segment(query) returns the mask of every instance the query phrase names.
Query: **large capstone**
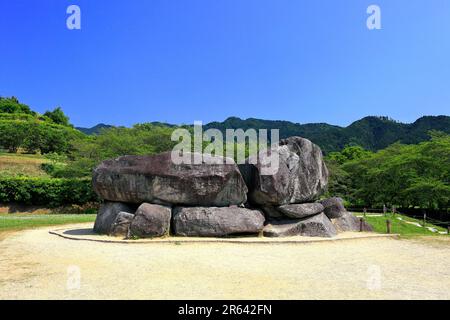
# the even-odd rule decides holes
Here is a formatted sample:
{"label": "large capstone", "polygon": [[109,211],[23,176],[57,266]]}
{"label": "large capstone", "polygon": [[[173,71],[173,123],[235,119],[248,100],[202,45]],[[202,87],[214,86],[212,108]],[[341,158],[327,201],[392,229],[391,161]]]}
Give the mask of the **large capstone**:
{"label": "large capstone", "polygon": [[[206,206],[221,206],[238,205],[246,202],[247,187],[236,165],[231,159],[227,159],[230,163],[225,163],[225,158],[203,155],[202,164],[175,164],[171,158],[171,151],[151,156],[123,156],[116,159],[103,161],[93,172],[93,189],[102,198],[107,200],[136,203],[147,202],[165,204]],[[188,154],[192,160],[193,154]]]}
{"label": "large capstone", "polygon": [[101,234],[110,234],[112,230],[112,226],[120,212],[124,212],[133,213],[135,212],[135,206],[119,202],[109,202],[107,201],[102,204],[97,215],[96,220],[94,226],[94,232]]}
{"label": "large capstone", "polygon": [[183,236],[206,236],[215,237],[240,234],[255,234],[260,232],[263,228],[265,219],[261,211],[233,206],[235,207],[178,207],[174,209],[173,226],[176,235]]}
{"label": "large capstone", "polygon": [[166,206],[159,205],[146,203],[141,204],[137,210],[134,218],[131,223],[130,228],[130,232],[131,236],[135,236],[143,238],[154,237],[160,237],[169,234],[170,227],[171,213],[171,208]]}
{"label": "large capstone", "polygon": [[[300,137],[291,137],[280,141],[279,147],[267,150],[263,150],[257,155],[250,157],[246,160],[246,164],[240,165],[241,172],[244,176],[249,187],[249,200],[255,204],[266,206],[276,206],[294,203],[300,203],[313,201],[323,193],[326,187],[328,180],[328,171],[324,162],[321,149],[310,141]],[[278,153],[278,167],[274,161],[275,157]],[[271,170],[267,170],[270,166]]]}
{"label": "large capstone", "polygon": [[267,237],[280,237],[299,236],[322,237],[333,237],[337,235],[337,231],[329,219],[322,213],[300,220],[292,220],[274,221],[266,225],[263,230],[263,235]]}

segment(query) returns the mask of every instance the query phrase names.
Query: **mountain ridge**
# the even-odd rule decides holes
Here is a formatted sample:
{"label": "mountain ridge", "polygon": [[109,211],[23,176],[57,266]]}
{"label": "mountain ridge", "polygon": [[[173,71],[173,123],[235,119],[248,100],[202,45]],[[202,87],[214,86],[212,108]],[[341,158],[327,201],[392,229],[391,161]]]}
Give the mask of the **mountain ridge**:
{"label": "mountain ridge", "polygon": [[[212,128],[218,129],[224,133],[226,129],[241,129],[246,130],[251,128],[256,129],[280,129],[280,139],[296,135],[304,137],[319,145],[325,153],[342,150],[345,146],[354,144],[359,145],[369,150],[376,151],[382,149],[395,142],[401,142],[407,144],[412,144],[421,142],[429,139],[429,131],[434,130],[441,131],[450,134],[450,116],[439,115],[437,116],[423,116],[411,123],[402,123],[385,116],[367,116],[356,121],[345,127],[323,123],[308,123],[302,124],[284,120],[268,120],[253,118],[242,119],[238,117],[230,117],[221,122],[215,121],[204,125],[204,130]],[[90,134],[95,134],[99,132],[94,128],[99,127],[99,130],[110,125],[100,124],[91,128],[76,128],[81,131]],[[156,125],[161,125],[174,126],[173,124],[169,124],[158,122],[151,122]]]}

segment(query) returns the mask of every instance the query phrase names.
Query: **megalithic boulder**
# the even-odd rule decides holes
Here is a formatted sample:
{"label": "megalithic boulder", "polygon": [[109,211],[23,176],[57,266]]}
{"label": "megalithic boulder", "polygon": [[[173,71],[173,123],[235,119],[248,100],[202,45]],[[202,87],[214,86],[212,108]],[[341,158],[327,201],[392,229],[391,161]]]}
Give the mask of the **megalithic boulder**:
{"label": "megalithic boulder", "polygon": [[144,202],[165,204],[207,206],[220,206],[239,205],[246,202],[247,187],[236,164],[229,158],[230,163],[225,163],[225,158],[216,157],[214,161],[207,155],[203,155],[203,160],[201,164],[175,164],[171,158],[171,151],[151,156],[124,156],[111,160],[104,161],[93,170],[93,189],[100,197],[106,200],[140,204]]}
{"label": "megalithic boulder", "polygon": [[[256,205],[267,206],[277,206],[295,203],[301,203],[314,201],[324,192],[328,182],[328,171],[323,159],[321,149],[310,141],[300,137],[295,136],[280,141],[279,146],[268,150],[263,150],[257,155],[252,156],[247,159],[245,164],[239,166],[244,176],[249,188],[249,200]],[[263,169],[266,164],[271,162],[271,158],[275,151],[278,155],[278,170],[275,170],[273,174],[263,174]]]}
{"label": "megalithic boulder", "polygon": [[217,237],[238,234],[258,234],[263,228],[265,219],[262,213],[258,210],[252,210],[245,208],[235,207],[178,207],[174,209],[173,224],[175,234],[181,236],[204,236]]}

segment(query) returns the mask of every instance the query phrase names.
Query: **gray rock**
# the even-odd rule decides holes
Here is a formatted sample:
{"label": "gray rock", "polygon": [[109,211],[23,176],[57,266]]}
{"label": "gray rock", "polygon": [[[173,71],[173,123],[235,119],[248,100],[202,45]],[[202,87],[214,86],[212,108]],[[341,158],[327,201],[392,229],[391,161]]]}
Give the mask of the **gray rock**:
{"label": "gray rock", "polygon": [[341,198],[337,197],[328,198],[328,199],[317,201],[320,203],[325,207],[324,212],[327,216],[328,218],[333,219],[338,218],[344,215],[345,212],[347,212],[343,204],[343,200]]}
{"label": "gray rock", "polygon": [[130,228],[130,232],[131,236],[136,236],[144,238],[151,237],[160,237],[168,234],[170,229],[171,211],[170,207],[154,204],[144,203],[139,206],[137,210],[134,218],[131,223]]}
{"label": "gray rock", "polygon": [[259,233],[263,228],[265,219],[263,215],[260,211],[237,207],[179,207],[174,209],[174,213],[173,222],[175,234],[181,236],[205,236],[216,237],[239,234],[244,234]]}
{"label": "gray rock", "polygon": [[361,231],[364,232],[374,232],[374,229],[373,228],[367,221],[363,220],[362,229]]}
{"label": "gray rock", "polygon": [[[321,149],[310,141],[300,137],[291,137],[280,141],[278,148],[267,151],[262,151],[258,154],[247,159],[246,164],[238,166],[243,174],[250,190],[249,195],[250,201],[256,204],[267,206],[270,205],[274,206],[312,201],[319,197],[325,190],[328,180],[328,171],[323,160]],[[263,175],[263,168],[268,167],[263,163],[270,162],[270,157],[273,152],[277,152],[279,156],[279,161],[278,170],[268,175]]]}
{"label": "gray rock", "polygon": [[361,223],[360,218],[356,217],[352,214],[348,212],[345,212],[341,217],[334,219],[332,219],[332,222],[338,232],[344,232],[348,231],[359,232],[359,231],[372,232],[373,230],[372,226],[370,225],[365,221],[363,221],[362,227],[362,231],[361,228]]}
{"label": "gray rock", "polygon": [[118,214],[121,212],[127,212],[131,213],[135,212],[135,207],[132,205],[119,202],[109,202],[107,201],[102,204],[97,215],[96,220],[94,226],[94,232],[101,234],[110,234],[112,226],[116,219]]}
{"label": "gray rock", "polygon": [[[246,201],[247,188],[236,164],[223,164],[224,160],[219,164],[212,164],[211,156],[204,156],[202,164],[173,164],[170,152],[150,156],[123,156],[113,160],[106,160],[93,170],[93,189],[101,198],[109,200],[136,203],[148,202],[155,203],[185,205],[216,206],[240,205]],[[192,158],[194,154],[188,154]]]}
{"label": "gray rock", "polygon": [[336,229],[326,215],[322,213],[300,220],[294,220],[274,221],[264,227],[263,231],[263,235],[267,237],[279,237],[298,236],[321,237],[333,237],[337,235]]}
{"label": "gray rock", "polygon": [[134,214],[126,212],[119,212],[113,224],[112,225],[110,235],[113,236],[119,236],[128,237],[129,235],[129,231],[130,225],[132,221],[135,216]]}
{"label": "gray rock", "polygon": [[305,203],[301,204],[292,204],[280,206],[277,209],[286,216],[290,218],[299,219],[300,219],[320,213],[324,211],[324,206],[319,203]]}
{"label": "gray rock", "polygon": [[262,210],[263,211],[267,218],[278,219],[285,217],[277,208],[278,207],[268,206],[265,206],[261,207]]}

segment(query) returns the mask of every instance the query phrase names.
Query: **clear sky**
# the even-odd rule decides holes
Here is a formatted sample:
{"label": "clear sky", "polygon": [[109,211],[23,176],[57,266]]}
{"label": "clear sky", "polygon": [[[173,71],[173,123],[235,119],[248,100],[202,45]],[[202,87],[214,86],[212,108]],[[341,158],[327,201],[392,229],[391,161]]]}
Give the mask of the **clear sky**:
{"label": "clear sky", "polygon": [[[221,121],[230,116],[250,117],[298,122],[325,122],[344,126],[366,115],[386,115],[404,122],[410,122],[423,115],[450,114],[450,0],[206,0],[39,0],[0,0],[0,96],[15,96],[39,112],[61,105],[76,126],[91,126],[100,122],[117,125],[131,125],[138,122],[157,121],[192,124],[194,120]],[[368,30],[366,9],[372,3],[381,7],[382,30]],[[81,8],[81,30],[68,30],[66,26],[67,6],[75,4]]]}

